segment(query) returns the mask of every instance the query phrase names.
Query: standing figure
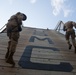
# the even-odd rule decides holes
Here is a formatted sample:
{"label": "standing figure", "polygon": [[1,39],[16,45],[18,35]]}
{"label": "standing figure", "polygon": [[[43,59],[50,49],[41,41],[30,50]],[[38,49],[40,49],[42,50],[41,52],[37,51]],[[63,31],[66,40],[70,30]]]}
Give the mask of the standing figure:
{"label": "standing figure", "polygon": [[21,30],[22,32],[21,24],[22,26],[22,21],[25,21],[27,18],[28,17],[24,14],[20,12],[17,12],[15,15],[11,16],[6,25],[7,33],[7,35],[9,38],[7,50],[5,57],[7,63],[11,64],[13,68],[15,65],[15,63],[13,59],[13,56],[16,50],[16,48],[20,34]]}
{"label": "standing figure", "polygon": [[[75,51],[76,54],[76,48],[75,37],[75,33],[74,26],[76,29],[76,23],[72,21],[69,21],[65,23],[63,27],[63,30],[66,31],[65,37],[67,42],[69,46],[69,50],[70,49],[72,48],[72,44],[73,44]],[[70,37],[71,36],[72,43],[71,45]]]}

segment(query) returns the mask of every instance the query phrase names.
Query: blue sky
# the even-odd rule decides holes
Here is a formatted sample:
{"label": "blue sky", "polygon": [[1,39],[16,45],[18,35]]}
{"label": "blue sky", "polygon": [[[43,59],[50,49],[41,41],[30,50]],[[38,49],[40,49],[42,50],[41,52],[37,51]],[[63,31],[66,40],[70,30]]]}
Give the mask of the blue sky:
{"label": "blue sky", "polygon": [[30,27],[41,28],[45,29],[49,28],[50,29],[54,29],[59,21],[62,20],[64,23],[69,20],[76,21],[76,0],[0,0],[0,28],[6,24],[11,15],[16,14],[14,13],[20,12],[25,13],[27,16],[27,20],[23,22],[23,25],[26,27]]}

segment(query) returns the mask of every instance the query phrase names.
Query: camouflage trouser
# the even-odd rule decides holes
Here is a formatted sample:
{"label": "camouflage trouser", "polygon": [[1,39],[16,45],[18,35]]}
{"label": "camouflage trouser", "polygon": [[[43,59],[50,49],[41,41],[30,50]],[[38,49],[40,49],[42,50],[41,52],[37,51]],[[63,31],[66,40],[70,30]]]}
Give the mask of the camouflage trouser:
{"label": "camouflage trouser", "polygon": [[8,46],[9,52],[15,52],[16,51],[16,47],[18,42],[19,36],[19,32],[13,32],[9,33],[9,34],[8,38],[9,36]]}
{"label": "camouflage trouser", "polygon": [[70,43],[69,39],[71,35],[72,44],[73,42],[74,47],[76,47],[75,38],[75,31],[73,30],[69,31],[66,31],[66,35],[65,36],[68,43],[69,45]]}

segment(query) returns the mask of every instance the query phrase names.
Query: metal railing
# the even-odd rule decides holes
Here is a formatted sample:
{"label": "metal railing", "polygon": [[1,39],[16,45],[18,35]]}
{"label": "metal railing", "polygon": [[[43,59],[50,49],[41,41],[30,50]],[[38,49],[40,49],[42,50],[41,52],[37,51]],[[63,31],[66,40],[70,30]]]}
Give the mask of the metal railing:
{"label": "metal railing", "polygon": [[4,32],[5,28],[6,30],[6,25],[5,25],[0,29],[0,33]]}
{"label": "metal railing", "polygon": [[60,33],[65,34],[64,30],[63,32],[63,28],[64,24],[63,21],[59,21],[55,28],[55,32],[56,31]]}

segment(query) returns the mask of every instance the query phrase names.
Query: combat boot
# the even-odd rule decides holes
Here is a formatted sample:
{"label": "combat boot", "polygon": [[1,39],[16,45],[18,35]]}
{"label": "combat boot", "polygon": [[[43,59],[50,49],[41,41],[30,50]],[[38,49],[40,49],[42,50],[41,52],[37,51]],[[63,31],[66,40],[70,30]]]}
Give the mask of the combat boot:
{"label": "combat boot", "polygon": [[69,47],[69,51],[72,47],[72,46],[70,43]]}
{"label": "combat boot", "polygon": [[14,52],[11,52],[6,61],[8,63],[13,65],[10,67],[14,67],[15,65],[15,63],[13,59]]}

